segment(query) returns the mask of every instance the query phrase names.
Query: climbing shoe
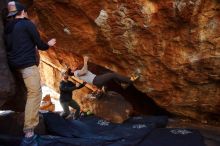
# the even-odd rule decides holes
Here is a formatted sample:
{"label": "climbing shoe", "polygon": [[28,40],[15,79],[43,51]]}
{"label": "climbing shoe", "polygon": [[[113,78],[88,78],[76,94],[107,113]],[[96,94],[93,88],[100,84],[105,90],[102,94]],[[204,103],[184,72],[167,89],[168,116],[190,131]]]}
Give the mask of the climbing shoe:
{"label": "climbing shoe", "polygon": [[131,74],[130,80],[133,82],[140,78],[140,75],[138,74],[133,74],[132,76]]}
{"label": "climbing shoe", "polygon": [[74,115],[75,114],[70,113],[69,115],[64,118],[66,119],[73,119]]}

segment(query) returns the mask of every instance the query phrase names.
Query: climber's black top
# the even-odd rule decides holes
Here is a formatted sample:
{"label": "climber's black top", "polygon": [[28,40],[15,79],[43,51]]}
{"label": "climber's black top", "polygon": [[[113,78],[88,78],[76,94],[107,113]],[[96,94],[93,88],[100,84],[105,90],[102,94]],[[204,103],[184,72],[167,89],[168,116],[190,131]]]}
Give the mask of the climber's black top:
{"label": "climber's black top", "polygon": [[72,94],[73,90],[79,89],[83,87],[86,83],[81,84],[79,87],[75,87],[77,86],[71,81],[66,81],[66,82],[62,80],[60,83],[60,101],[63,102],[71,101],[72,99]]}

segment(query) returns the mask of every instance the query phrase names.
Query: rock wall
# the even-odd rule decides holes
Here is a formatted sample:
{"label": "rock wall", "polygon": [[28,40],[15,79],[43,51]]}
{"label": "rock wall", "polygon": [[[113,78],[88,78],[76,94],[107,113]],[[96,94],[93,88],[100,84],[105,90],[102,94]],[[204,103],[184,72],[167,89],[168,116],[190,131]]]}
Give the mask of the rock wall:
{"label": "rock wall", "polygon": [[[1,18],[0,18],[0,108],[3,109],[8,109],[18,111],[22,111],[24,110],[25,100],[25,89],[24,84],[19,75],[15,71],[14,73],[14,77],[7,63],[6,50],[3,39],[3,21],[2,23],[3,19]],[[2,9],[5,8],[8,1],[9,0],[1,0],[0,3],[0,17],[2,14]]]}
{"label": "rock wall", "polygon": [[[0,79],[0,106],[5,103],[6,99],[11,95],[11,92],[13,95],[13,83],[11,79],[11,75],[8,68],[7,63],[5,49],[3,39],[4,38],[0,37],[0,60],[1,58],[0,65],[0,70],[1,74]],[[0,22],[0,34],[2,37],[3,29],[3,25],[1,21]]]}
{"label": "rock wall", "polygon": [[[65,0],[38,0],[34,2],[29,14],[32,19],[40,29],[42,36],[46,39],[53,37],[57,38],[57,45],[46,52],[41,53],[42,60],[53,64],[60,67],[66,64],[73,66],[82,62],[81,56],[86,54],[90,56],[92,62],[124,75],[128,76],[134,72],[140,72],[141,76],[140,80],[135,83],[135,87],[140,91],[144,93],[154,100],[159,106],[176,115],[186,116],[194,119],[205,120],[212,120],[219,116],[220,106],[220,28],[220,1],[216,0],[138,0],[91,0],[87,1]],[[56,81],[56,77],[52,79]]]}

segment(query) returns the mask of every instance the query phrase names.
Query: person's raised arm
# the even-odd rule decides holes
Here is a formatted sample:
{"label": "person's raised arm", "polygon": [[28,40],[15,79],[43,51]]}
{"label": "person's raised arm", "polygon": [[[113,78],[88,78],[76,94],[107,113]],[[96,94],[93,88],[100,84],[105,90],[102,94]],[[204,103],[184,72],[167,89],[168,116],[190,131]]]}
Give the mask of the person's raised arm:
{"label": "person's raised arm", "polygon": [[86,82],[82,82],[84,83],[76,83],[76,89],[79,89],[85,86],[86,84]]}
{"label": "person's raised arm", "polygon": [[34,42],[37,46],[38,49],[41,50],[46,50],[50,47],[54,46],[56,42],[56,39],[52,39],[49,41],[47,42],[49,43],[44,43],[41,39],[38,31],[36,27],[31,21],[27,21],[26,26],[28,27],[26,27],[28,32],[31,36]]}
{"label": "person's raised arm", "polygon": [[88,56],[84,56],[83,58],[84,62],[84,64],[81,70],[80,69],[77,73],[78,76],[82,76],[86,74],[88,71],[88,63],[89,57]]}

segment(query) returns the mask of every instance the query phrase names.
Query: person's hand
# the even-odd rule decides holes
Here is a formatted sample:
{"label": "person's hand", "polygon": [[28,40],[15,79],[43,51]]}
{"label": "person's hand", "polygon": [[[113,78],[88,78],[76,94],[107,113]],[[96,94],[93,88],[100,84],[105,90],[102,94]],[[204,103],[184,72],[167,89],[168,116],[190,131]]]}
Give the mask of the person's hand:
{"label": "person's hand", "polygon": [[28,18],[28,13],[24,11],[24,17],[27,18]]}
{"label": "person's hand", "polygon": [[83,82],[82,84],[85,85],[88,83],[84,81]]}
{"label": "person's hand", "polygon": [[48,41],[48,45],[51,47],[55,45],[56,43],[56,39],[52,38],[54,39],[50,39],[52,40]]}

